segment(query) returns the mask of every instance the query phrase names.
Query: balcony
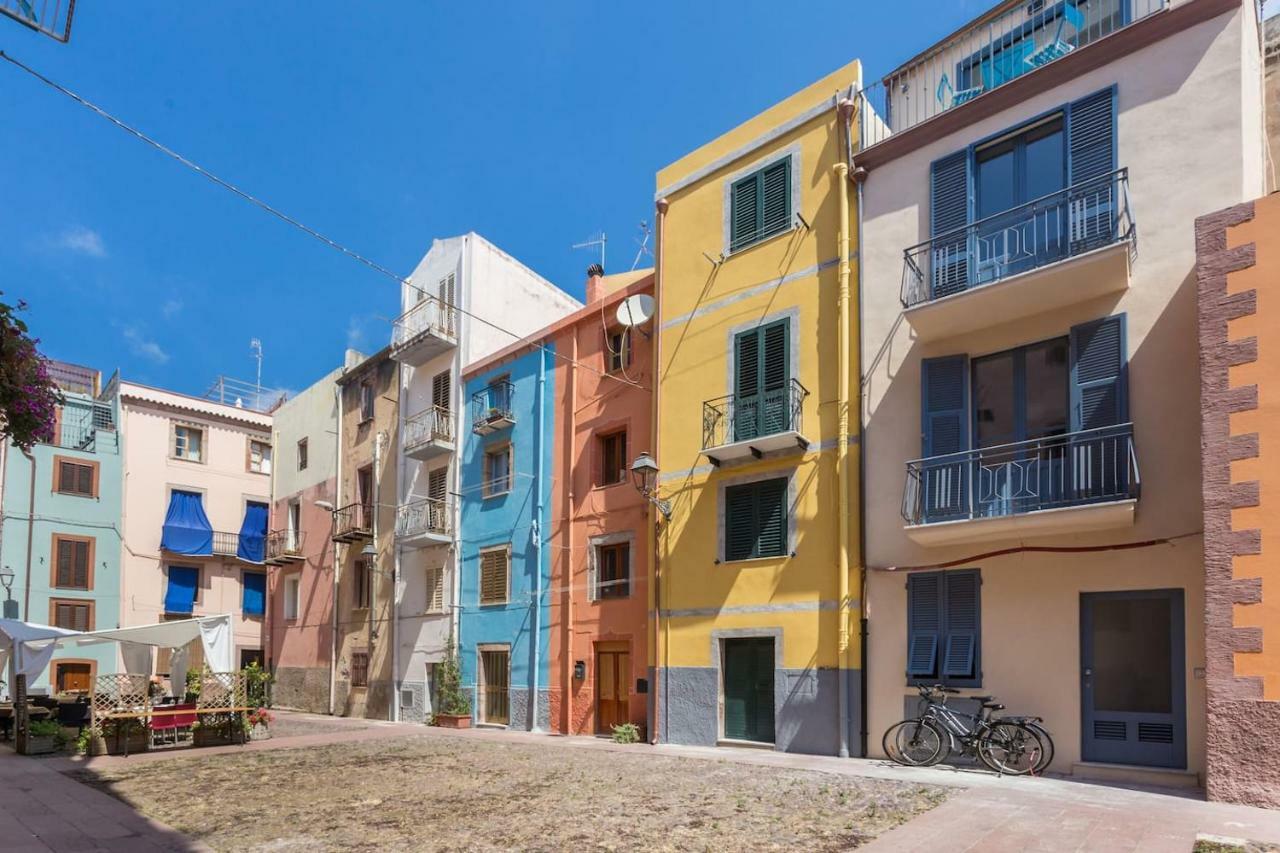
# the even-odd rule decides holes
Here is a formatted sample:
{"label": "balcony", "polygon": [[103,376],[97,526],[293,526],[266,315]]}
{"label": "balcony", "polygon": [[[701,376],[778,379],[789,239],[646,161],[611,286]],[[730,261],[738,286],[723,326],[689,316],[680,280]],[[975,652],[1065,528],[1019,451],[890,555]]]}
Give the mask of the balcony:
{"label": "balcony", "polygon": [[304,559],[302,550],[305,537],[305,531],[297,531],[279,530],[270,532],[267,537],[265,545],[265,563],[269,565],[284,566]]}
{"label": "balcony", "polygon": [[454,426],[452,414],[448,409],[440,406],[434,406],[419,413],[406,420],[404,426],[404,451],[407,456],[424,461],[440,455],[452,454],[454,447]]}
{"label": "balcony", "polygon": [[450,501],[443,499],[425,498],[412,501],[400,506],[397,511],[396,530],[397,539],[407,547],[425,547],[451,543],[453,539],[453,515]]}
{"label": "balcony", "polygon": [[713,465],[748,457],[762,458],[765,453],[808,448],[808,440],[802,435],[802,403],[808,392],[797,380],[791,379],[784,387],[749,396],[731,395],[703,402],[702,452]]}
{"label": "balcony", "polygon": [[1169,0],[1017,0],[1011,0],[945,41],[934,46],[859,93],[860,137],[864,151],[908,130],[980,99],[986,94],[1049,65],[1101,39],[1165,9]]}
{"label": "balcony", "polygon": [[1063,307],[1129,288],[1130,266],[1136,251],[1136,227],[1129,200],[1127,168],[1087,181],[935,237],[905,250],[901,300],[907,320],[920,341],[936,340]]}
{"label": "balcony", "polygon": [[472,396],[472,432],[478,435],[485,435],[513,426],[516,420],[512,405],[514,397],[514,385],[506,380],[492,383]]}
{"label": "balcony", "polygon": [[458,311],[454,306],[427,295],[423,300],[408,310],[393,322],[391,357],[397,361],[412,366],[419,366],[457,346],[457,325]]}
{"label": "balcony", "polygon": [[1069,534],[1132,526],[1140,487],[1140,478],[1130,423],[908,462],[902,510],[908,536],[919,545],[935,546]]}
{"label": "balcony", "polygon": [[113,451],[117,449],[117,437],[112,408],[107,404],[67,397],[58,408],[53,437],[47,443],[56,447],[88,452]]}
{"label": "balcony", "polygon": [[334,511],[334,522],[332,539],[337,542],[349,543],[372,538],[373,506],[366,504],[357,503],[347,505]]}
{"label": "balcony", "polygon": [[212,554],[215,556],[223,556],[236,557],[238,553],[239,541],[239,535],[236,533],[217,531],[212,531]]}

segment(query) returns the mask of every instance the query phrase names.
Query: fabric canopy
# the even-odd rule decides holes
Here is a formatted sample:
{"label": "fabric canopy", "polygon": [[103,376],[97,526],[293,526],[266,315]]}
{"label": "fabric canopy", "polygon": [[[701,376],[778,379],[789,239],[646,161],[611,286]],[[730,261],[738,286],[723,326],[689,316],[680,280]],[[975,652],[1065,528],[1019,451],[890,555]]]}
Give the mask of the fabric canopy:
{"label": "fabric canopy", "polygon": [[164,603],[165,613],[188,614],[193,613],[195,596],[199,578],[199,567],[170,565],[167,570],[168,576],[168,583]]}
{"label": "fabric canopy", "polygon": [[33,641],[47,641],[65,637],[78,636],[78,632],[49,626],[33,624],[11,619],[0,619],[0,671],[4,670],[7,664],[11,664],[10,676],[23,675],[31,682],[44,671],[53,655],[55,645],[51,642],[35,645],[27,645]]}
{"label": "fabric canopy", "polygon": [[73,634],[57,641],[60,646],[71,644],[86,645],[109,641],[140,644],[162,648],[177,649],[198,638],[202,641],[207,666],[214,672],[229,672],[235,670],[230,614],[223,614],[154,624]]}
{"label": "fabric canopy", "polygon": [[237,555],[241,560],[256,563],[262,563],[265,556],[265,542],[268,524],[268,506],[262,503],[248,502],[238,540]]}
{"label": "fabric canopy", "polygon": [[245,616],[263,616],[265,612],[266,584],[266,576],[265,572],[249,571],[244,571],[243,578],[242,611]]}
{"label": "fabric canopy", "polygon": [[192,555],[212,555],[213,535],[211,526],[202,506],[202,494],[175,490],[171,494],[170,502],[163,525],[161,548],[169,552]]}

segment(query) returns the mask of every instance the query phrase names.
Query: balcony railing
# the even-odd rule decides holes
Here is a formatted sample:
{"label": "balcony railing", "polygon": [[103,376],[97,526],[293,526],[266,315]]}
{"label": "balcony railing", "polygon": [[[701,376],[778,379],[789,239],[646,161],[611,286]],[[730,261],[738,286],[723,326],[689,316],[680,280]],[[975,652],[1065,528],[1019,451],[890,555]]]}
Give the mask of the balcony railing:
{"label": "balcony railing", "polygon": [[868,85],[860,94],[860,135],[864,149],[880,143],[894,135],[967,103],[992,90],[1043,67],[1083,47],[1166,8],[1169,0],[1035,0],[1016,3],[933,47],[883,79]]}
{"label": "balcony railing", "polygon": [[472,411],[472,431],[482,435],[515,424],[515,415],[513,410],[514,386],[510,381],[505,380],[492,383],[472,395],[471,405]]}
{"label": "balcony railing", "polygon": [[453,516],[449,501],[445,499],[425,498],[412,501],[400,506],[397,511],[396,533],[398,537],[412,538],[422,536],[429,536],[441,538],[451,538],[453,528]]}
{"label": "balcony railing", "polygon": [[457,310],[453,305],[443,302],[432,296],[426,296],[423,300],[412,307],[393,322],[392,347],[397,348],[404,347],[424,332],[451,341],[457,337]]}
{"label": "balcony railing", "polygon": [[229,556],[233,557],[237,556],[239,543],[239,536],[237,533],[218,531],[212,531],[212,554],[220,556]]}
{"label": "balcony railing", "polygon": [[356,503],[344,506],[334,511],[334,527],[333,538],[339,541],[352,541],[356,539],[372,537],[373,508],[370,504]]}
{"label": "balcony railing", "polygon": [[404,425],[404,445],[407,452],[431,442],[453,443],[454,439],[454,428],[452,414],[447,408],[440,406],[433,406],[407,419]]}
{"label": "balcony railing", "polygon": [[265,562],[277,564],[304,559],[302,550],[305,539],[305,531],[276,530],[269,533],[266,540],[265,549]]}
{"label": "balcony railing", "polygon": [[59,447],[91,452],[116,449],[116,431],[112,408],[107,404],[67,398],[59,408],[55,431],[50,444]]}
{"label": "balcony railing", "polygon": [[1041,268],[1110,245],[1128,242],[1132,253],[1136,244],[1136,227],[1129,200],[1127,169],[1120,169],[1106,176],[1086,181],[940,235],[905,250],[901,300],[905,309]]}
{"label": "balcony railing", "polygon": [[802,432],[802,402],[809,392],[797,380],[792,379],[783,387],[754,395],[730,395],[703,402],[702,447],[704,451],[783,433]]}
{"label": "balcony railing", "polygon": [[1012,516],[1039,511],[1138,498],[1140,480],[1131,423],[1106,427],[908,462],[902,512],[907,524],[917,525]]}

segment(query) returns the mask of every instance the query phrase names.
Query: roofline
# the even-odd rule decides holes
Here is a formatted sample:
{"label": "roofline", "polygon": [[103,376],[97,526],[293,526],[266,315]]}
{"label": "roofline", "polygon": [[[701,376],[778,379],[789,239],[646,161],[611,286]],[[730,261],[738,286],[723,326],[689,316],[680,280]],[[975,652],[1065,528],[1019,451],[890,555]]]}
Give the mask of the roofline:
{"label": "roofline", "polygon": [[343,373],[336,378],[335,383],[340,386],[344,386],[358,374],[362,373],[371,368],[377,363],[384,361],[390,361],[391,345],[389,344],[349,369],[344,369]]}
{"label": "roofline", "polygon": [[[172,405],[161,401],[157,401],[144,396],[129,393],[129,387],[173,396],[190,401],[195,404],[187,408],[215,417],[239,421],[270,430],[272,414],[214,401],[205,398],[129,380],[122,379],[118,384],[117,397],[121,399],[131,399],[159,406]],[[265,419],[266,423],[261,423],[256,419]]]}

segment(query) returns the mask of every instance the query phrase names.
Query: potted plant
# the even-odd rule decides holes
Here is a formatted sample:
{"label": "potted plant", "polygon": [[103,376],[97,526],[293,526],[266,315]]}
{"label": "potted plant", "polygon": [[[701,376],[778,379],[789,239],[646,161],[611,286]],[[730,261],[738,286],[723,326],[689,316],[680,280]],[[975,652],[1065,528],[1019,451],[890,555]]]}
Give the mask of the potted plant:
{"label": "potted plant", "polygon": [[249,729],[248,733],[251,740],[264,740],[270,738],[269,725],[275,720],[270,711],[263,707],[258,707],[249,712],[246,719]]}
{"label": "potted plant", "polygon": [[49,719],[31,721],[28,725],[28,734],[26,746],[26,755],[32,755],[47,754],[59,751],[65,743],[65,736],[59,723],[54,720]]}
{"label": "potted plant", "polygon": [[470,700],[462,688],[461,675],[456,646],[451,633],[448,641],[445,658],[438,666],[439,674],[438,694],[439,698],[439,707],[432,717],[432,724],[436,726],[459,729],[471,727],[471,711]]}

